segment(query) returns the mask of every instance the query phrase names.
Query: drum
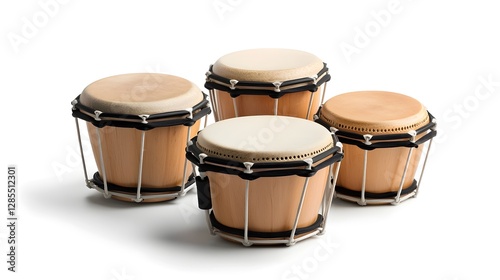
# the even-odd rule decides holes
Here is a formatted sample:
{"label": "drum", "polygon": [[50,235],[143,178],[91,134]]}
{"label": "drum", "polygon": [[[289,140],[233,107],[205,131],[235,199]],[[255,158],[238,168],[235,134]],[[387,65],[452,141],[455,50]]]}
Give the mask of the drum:
{"label": "drum", "polygon": [[219,121],[203,129],[188,145],[186,157],[198,167],[200,172],[196,182],[199,206],[206,211],[208,224],[211,232],[229,240],[239,242],[247,246],[254,244],[280,244],[293,245],[298,241],[323,233],[334,190],[334,184],[343,155],[340,142],[320,125],[304,119],[282,116],[248,116]]}
{"label": "drum", "polygon": [[[199,131],[200,119],[210,113],[207,98],[194,84],[182,78],[170,75],[155,73],[139,73],[113,76],[90,83],[72,103],[72,113],[75,119],[83,164],[86,185],[103,193],[106,198],[112,197],[121,200],[141,202],[152,202],[169,200],[184,194],[194,187],[193,167],[187,162],[184,155],[187,142]],[[85,120],[98,171],[89,179],[83,152],[79,119]]]}
{"label": "drum", "polygon": [[326,65],[319,58],[312,54],[303,51],[286,49],[251,49],[230,53],[219,58],[210,68],[206,75],[205,87],[209,90],[216,121],[240,116],[261,115],[282,115],[303,118],[312,120],[314,113],[323,101],[326,84],[330,79]]}
{"label": "drum", "polygon": [[[388,203],[397,204],[417,194],[433,138],[436,134],[436,120],[419,101],[411,97],[397,93],[381,91],[360,91],[337,95],[325,102],[316,115],[316,121],[324,125],[337,135],[339,139],[344,145],[345,156],[339,175],[336,188],[336,197],[355,202],[361,205],[372,204],[384,204]],[[425,150],[425,160],[420,164],[421,154]],[[420,176],[418,182],[414,179],[419,172]]]}

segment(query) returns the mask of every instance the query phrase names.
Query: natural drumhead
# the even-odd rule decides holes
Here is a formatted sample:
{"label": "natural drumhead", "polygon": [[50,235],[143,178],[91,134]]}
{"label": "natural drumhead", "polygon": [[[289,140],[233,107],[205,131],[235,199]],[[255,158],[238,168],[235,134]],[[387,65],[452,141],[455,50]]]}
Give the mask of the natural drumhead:
{"label": "natural drumhead", "polygon": [[382,134],[401,133],[416,129],[428,123],[428,115],[424,106],[414,98],[398,93],[382,91],[360,91],[346,93],[335,96],[330,99],[322,106],[320,118],[336,128],[342,130],[347,130],[358,133],[363,132],[375,134]]}
{"label": "natural drumhead", "polygon": [[113,76],[101,79],[92,83],[85,88],[80,96],[80,102],[84,105],[97,110],[108,113],[127,114],[152,114],[175,111],[190,108],[203,100],[203,95],[198,87],[186,79],[171,75],[155,73],[134,73]]}
{"label": "natural drumhead", "polygon": [[257,49],[243,50],[227,54],[218,59],[214,64],[212,69],[214,74],[230,79],[241,81],[270,82],[284,81],[307,77],[311,77],[317,74],[324,66],[323,62],[316,56],[307,52],[297,50],[285,49],[276,49],[269,48],[265,49]]}
{"label": "natural drumhead", "polygon": [[198,135],[197,146],[205,153],[210,156],[230,160],[244,162],[276,162],[297,161],[313,157],[334,146],[331,134],[322,126],[314,122],[294,117],[278,116],[248,116],[219,121],[203,129]]}

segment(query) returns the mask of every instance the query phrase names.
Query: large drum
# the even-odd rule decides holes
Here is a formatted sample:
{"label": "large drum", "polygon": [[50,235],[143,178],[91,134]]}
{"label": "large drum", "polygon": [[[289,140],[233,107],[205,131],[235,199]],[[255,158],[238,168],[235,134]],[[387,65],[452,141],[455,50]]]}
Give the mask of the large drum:
{"label": "large drum", "polygon": [[200,175],[197,179],[199,207],[206,210],[209,227],[212,233],[248,246],[254,244],[283,244],[292,245],[296,242],[323,232],[333,196],[335,181],[343,154],[341,146],[334,136],[317,123],[302,119],[282,116],[248,116],[219,121],[205,128],[193,139],[187,149],[187,158],[199,167]]}
{"label": "large drum", "polygon": [[312,119],[314,114],[323,100],[326,84],[331,79],[326,64],[314,55],[304,51],[285,49],[251,49],[230,53],[219,58],[210,68],[206,75],[205,87],[210,90],[211,99],[216,121],[240,116],[261,115],[282,115],[308,119]]}
{"label": "large drum", "polygon": [[[344,146],[345,157],[339,175],[336,188],[336,197],[356,202],[361,205],[374,204],[398,203],[416,195],[421,181],[432,139],[436,134],[436,122],[434,118],[419,101],[408,96],[392,92],[376,91],[361,91],[337,95],[325,102],[318,112],[316,119],[336,134]],[[420,160],[423,150],[426,150],[423,165]],[[414,179],[418,173],[420,177],[418,181]]]}
{"label": "large drum", "polygon": [[[141,73],[137,74],[126,74],[109,77],[96,81],[87,86],[79,96],[72,102],[84,167],[86,185],[103,193],[106,198],[112,197],[123,200],[141,202],[151,202],[169,200],[184,194],[194,186],[194,175],[192,166],[187,162],[184,155],[187,142],[198,133],[201,118],[210,113],[206,96],[192,83],[182,78],[170,75],[153,73]],[[90,179],[87,174],[78,118],[86,121],[90,140],[97,165],[98,171]]]}

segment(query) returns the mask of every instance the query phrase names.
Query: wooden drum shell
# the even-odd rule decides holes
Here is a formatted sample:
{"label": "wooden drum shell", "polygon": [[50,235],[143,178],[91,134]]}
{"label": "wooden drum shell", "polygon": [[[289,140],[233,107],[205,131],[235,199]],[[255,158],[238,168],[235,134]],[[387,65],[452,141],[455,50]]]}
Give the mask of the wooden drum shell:
{"label": "wooden drum shell", "polygon": [[[177,126],[161,127],[145,131],[145,139],[141,186],[151,188],[160,188],[181,186],[184,175],[185,151],[189,127],[181,125]],[[120,186],[131,188],[132,194],[137,187],[138,183],[142,130],[107,126],[100,129],[101,142],[107,181]],[[104,174],[100,162],[100,156],[96,128],[91,123],[87,123],[87,127],[93,152],[101,179]],[[190,138],[194,137],[200,128],[200,119],[191,128]],[[186,170],[186,179],[192,172],[192,167],[189,163]],[[155,202],[169,199],[145,199],[144,202]],[[114,195],[113,198],[131,201]]]}
{"label": "wooden drum shell", "polygon": [[[256,115],[274,115],[275,99],[266,95],[241,95],[233,99],[228,92],[220,90],[214,90],[214,94],[216,107],[216,115],[221,120],[236,117],[234,104],[236,104],[236,109],[238,113],[238,117]],[[277,115],[289,116],[294,117],[312,120],[315,113],[319,107],[324,86],[325,85],[321,85],[316,92],[304,91],[286,94],[278,98],[278,106]],[[309,105],[311,98],[313,94],[311,105],[309,111]]]}
{"label": "wooden drum shell", "polygon": [[[249,216],[248,227],[250,231],[269,232],[278,232],[291,230],[294,224],[295,216],[299,207],[299,202],[306,178],[297,176],[259,178],[250,182],[249,189]],[[215,217],[222,224],[230,227],[244,229],[245,181],[237,176],[211,172],[207,172],[211,186],[212,205]],[[297,227],[306,227],[311,225],[318,219],[318,213],[325,189],[329,171],[327,167],[319,171],[309,179],[308,186]]]}
{"label": "wooden drum shell", "polygon": [[[410,148],[399,147],[397,148],[387,148],[368,151],[366,179],[366,192],[374,193],[397,192],[401,182],[405,166]],[[344,157],[337,181],[337,185],[355,191],[361,191],[363,178],[364,162],[364,151],[355,145],[345,144],[343,145],[345,157]],[[422,153],[423,147],[419,146],[413,150],[403,185],[403,189],[412,185]]]}

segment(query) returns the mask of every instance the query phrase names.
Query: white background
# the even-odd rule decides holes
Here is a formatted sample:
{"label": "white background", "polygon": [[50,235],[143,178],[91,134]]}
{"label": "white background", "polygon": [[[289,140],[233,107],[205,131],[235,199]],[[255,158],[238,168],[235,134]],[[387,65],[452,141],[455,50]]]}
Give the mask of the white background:
{"label": "white background", "polygon": [[[8,273],[5,260],[0,264],[1,279],[34,279],[40,278],[71,279],[167,279],[175,277],[219,278],[316,279],[323,277],[342,279],[438,279],[442,280],[499,279],[498,265],[500,256],[498,157],[498,107],[500,103],[500,18],[496,1],[365,0],[361,1],[277,1],[213,0],[181,1],[3,1],[0,5],[0,38],[1,169],[5,174],[0,185],[6,190],[7,164],[18,166],[18,273]],[[309,51],[328,63],[333,78],[328,87],[327,98],[348,91],[374,89],[401,92],[419,99],[438,119],[440,136],[436,139],[419,196],[398,206],[364,207],[340,201],[333,202],[326,235],[288,247],[245,247],[208,235],[203,213],[195,204],[195,191],[170,203],[143,205],[106,200],[100,194],[85,187],[81,165],[76,156],[77,142],[70,102],[88,84],[102,77],[129,72],[161,72],[180,76],[190,80],[203,89],[204,73],[217,58],[229,52],[256,47],[281,47]],[[0,226],[0,259],[6,260],[8,231],[6,226]],[[7,223],[6,191],[0,191],[2,220]],[[377,24],[376,16],[390,12],[390,16]],[[351,45],[351,55],[342,50]],[[487,88],[481,80],[491,80]]]}

